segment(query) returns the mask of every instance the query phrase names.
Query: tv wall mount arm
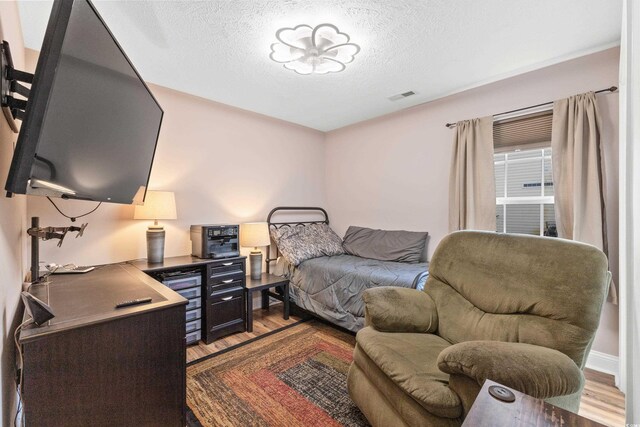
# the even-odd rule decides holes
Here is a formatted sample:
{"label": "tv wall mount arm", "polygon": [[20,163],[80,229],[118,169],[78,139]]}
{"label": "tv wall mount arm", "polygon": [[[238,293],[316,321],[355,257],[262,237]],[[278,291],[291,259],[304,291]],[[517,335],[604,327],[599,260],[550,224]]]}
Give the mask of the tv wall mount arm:
{"label": "tv wall mount arm", "polygon": [[25,98],[29,98],[30,89],[20,83],[32,84],[34,76],[33,74],[15,69],[12,58],[9,43],[3,40],[0,46],[1,84],[0,102],[2,109],[7,121],[13,132],[18,133],[18,128],[14,120],[23,120],[25,115],[25,111],[27,104],[27,99],[17,98],[13,95],[17,94]]}
{"label": "tv wall mount arm", "polygon": [[80,227],[75,226],[61,227],[32,227],[27,230],[27,232],[30,236],[39,238],[46,241],[52,239],[59,239],[58,246],[59,248],[62,244],[64,239],[69,232],[77,232],[76,238],[81,237],[87,225],[87,222]]}

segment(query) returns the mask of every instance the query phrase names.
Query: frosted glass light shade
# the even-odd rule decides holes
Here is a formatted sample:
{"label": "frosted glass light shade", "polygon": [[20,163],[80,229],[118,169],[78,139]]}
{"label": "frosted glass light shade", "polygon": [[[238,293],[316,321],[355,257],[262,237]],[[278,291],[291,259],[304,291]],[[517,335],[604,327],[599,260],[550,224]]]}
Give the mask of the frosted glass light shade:
{"label": "frosted glass light shade", "polygon": [[157,220],[168,220],[177,219],[177,214],[176,210],[175,197],[173,192],[163,191],[148,191],[143,205],[135,205],[134,219]]}
{"label": "frosted glass light shade", "polygon": [[334,25],[326,23],[313,27],[304,24],[291,28],[282,28],[276,32],[277,42],[272,44],[270,57],[273,61],[283,64],[284,68],[292,70],[299,74],[324,74],[344,71],[348,63],[353,61],[360,48],[357,44],[350,42],[350,38],[347,34],[342,32]]}
{"label": "frosted glass light shade", "polygon": [[243,247],[261,247],[270,245],[270,239],[268,225],[266,222],[256,222],[254,223],[246,223],[241,225],[240,234],[240,245]]}

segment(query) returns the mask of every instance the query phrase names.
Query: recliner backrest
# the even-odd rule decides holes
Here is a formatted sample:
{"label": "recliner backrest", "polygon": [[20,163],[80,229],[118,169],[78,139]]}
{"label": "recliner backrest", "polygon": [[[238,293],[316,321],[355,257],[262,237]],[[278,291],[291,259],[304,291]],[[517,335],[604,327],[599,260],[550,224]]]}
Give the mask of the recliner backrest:
{"label": "recliner backrest", "polygon": [[583,367],[597,328],[610,279],[606,257],[603,252],[592,246],[563,239],[469,231],[451,233],[441,241],[432,258],[429,277],[424,290],[434,299],[438,313],[438,335],[453,343],[474,340],[493,340],[534,344],[559,350],[574,360],[578,366]]}

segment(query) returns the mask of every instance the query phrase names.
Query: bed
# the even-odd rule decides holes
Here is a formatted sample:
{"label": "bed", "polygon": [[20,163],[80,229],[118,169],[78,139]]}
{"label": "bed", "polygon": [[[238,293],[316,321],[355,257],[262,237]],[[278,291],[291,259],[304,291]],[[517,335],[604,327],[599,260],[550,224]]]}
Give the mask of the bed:
{"label": "bed", "polygon": [[[305,310],[336,325],[355,332],[364,327],[364,306],[362,295],[365,289],[381,286],[393,286],[422,289],[428,275],[428,262],[410,263],[386,261],[345,254],[329,256],[320,256],[306,260],[295,266],[280,256],[280,251],[277,244],[272,243],[266,260],[267,272],[285,277],[290,280],[290,298],[292,303]],[[328,214],[324,209],[316,207],[279,207],[272,210],[268,216],[267,221],[271,230],[287,227],[302,227],[314,224],[329,224]],[[293,213],[308,217],[300,221],[293,220],[277,221],[278,217],[289,216]],[[306,219],[314,213],[318,219]]]}

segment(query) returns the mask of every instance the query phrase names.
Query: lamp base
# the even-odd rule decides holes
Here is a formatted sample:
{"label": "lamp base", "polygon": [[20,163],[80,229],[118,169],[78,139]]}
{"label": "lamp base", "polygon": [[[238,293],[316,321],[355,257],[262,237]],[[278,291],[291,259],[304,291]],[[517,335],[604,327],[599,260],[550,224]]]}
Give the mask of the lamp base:
{"label": "lamp base", "polygon": [[258,251],[252,251],[250,254],[250,269],[251,273],[250,275],[251,279],[256,280],[260,280],[262,273],[262,252]]}
{"label": "lamp base", "polygon": [[164,258],[165,232],[162,227],[154,226],[150,226],[146,232],[147,240],[147,263],[162,263]]}

